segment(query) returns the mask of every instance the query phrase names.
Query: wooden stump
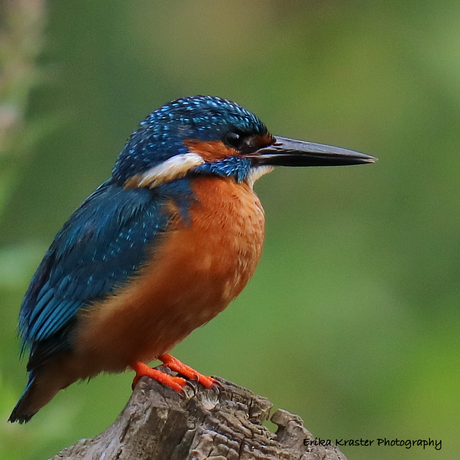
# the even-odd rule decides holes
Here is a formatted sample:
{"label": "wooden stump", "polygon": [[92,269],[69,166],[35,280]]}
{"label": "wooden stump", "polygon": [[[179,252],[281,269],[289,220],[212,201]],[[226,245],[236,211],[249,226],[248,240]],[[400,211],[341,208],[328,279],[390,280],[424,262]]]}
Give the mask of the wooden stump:
{"label": "wooden stump", "polygon": [[[128,403],[114,423],[101,434],[91,439],[83,439],[54,456],[52,460],[74,459],[85,460],[101,459],[134,460],[262,460],[283,459],[314,460],[346,460],[345,456],[334,446],[315,445],[308,442],[316,438],[304,427],[301,418],[284,410],[278,410],[270,417],[271,404],[268,400],[230,382],[217,378],[221,385],[218,391],[208,390],[191,381],[182,395],[144,376],[139,382]],[[279,427],[274,434],[261,423],[269,419]]]}

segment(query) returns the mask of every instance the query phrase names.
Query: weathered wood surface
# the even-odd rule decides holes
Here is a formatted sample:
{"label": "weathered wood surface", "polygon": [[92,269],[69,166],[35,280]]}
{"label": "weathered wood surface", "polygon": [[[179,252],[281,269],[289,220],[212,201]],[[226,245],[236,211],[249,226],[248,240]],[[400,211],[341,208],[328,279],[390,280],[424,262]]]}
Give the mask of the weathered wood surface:
{"label": "weathered wood surface", "polygon": [[[305,439],[314,441],[314,436],[304,427],[300,418],[280,409],[270,416],[272,404],[268,400],[230,382],[217,378],[221,385],[218,391],[208,390],[192,382],[186,388],[184,394],[180,394],[144,376],[140,381],[126,406],[115,422],[101,434],[91,439],[83,439],[54,456],[52,460],[110,460],[114,459],[121,460],[259,460],[287,459],[304,460],[346,460],[345,456],[334,446],[317,446],[304,443]],[[275,434],[262,424],[268,419],[279,427]]]}

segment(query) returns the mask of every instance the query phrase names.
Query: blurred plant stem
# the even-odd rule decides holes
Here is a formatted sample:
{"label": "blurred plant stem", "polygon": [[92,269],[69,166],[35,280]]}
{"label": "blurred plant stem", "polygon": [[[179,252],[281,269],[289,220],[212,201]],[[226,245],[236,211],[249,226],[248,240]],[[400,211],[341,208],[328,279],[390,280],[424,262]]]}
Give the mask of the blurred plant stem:
{"label": "blurred plant stem", "polygon": [[44,46],[44,31],[46,23],[46,15],[45,0],[0,0],[0,217],[13,187],[20,167],[31,150],[32,137],[28,132],[28,124],[26,118],[27,105],[30,91],[40,81],[41,73],[36,61]]}

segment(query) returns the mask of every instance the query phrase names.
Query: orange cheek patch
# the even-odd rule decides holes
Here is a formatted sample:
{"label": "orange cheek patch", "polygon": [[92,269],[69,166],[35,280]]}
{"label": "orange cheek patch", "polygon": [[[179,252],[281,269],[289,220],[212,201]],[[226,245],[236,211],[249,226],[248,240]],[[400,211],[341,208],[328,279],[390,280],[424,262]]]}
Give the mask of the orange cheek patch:
{"label": "orange cheek patch", "polygon": [[240,154],[236,150],[227,146],[220,140],[216,141],[209,141],[205,142],[194,139],[188,139],[183,142],[186,147],[188,147],[189,151],[197,154],[201,156],[204,160],[209,162],[218,160],[222,160],[229,157],[235,156]]}
{"label": "orange cheek patch", "polygon": [[[183,142],[186,147],[188,147],[189,151],[198,154],[207,162],[212,162],[235,156],[241,155],[240,152],[226,145],[220,140],[204,142],[196,139],[188,139]],[[275,142],[275,138],[269,133],[265,134],[266,135],[255,136],[248,141],[248,146],[252,146],[254,150],[256,150],[271,145]]]}

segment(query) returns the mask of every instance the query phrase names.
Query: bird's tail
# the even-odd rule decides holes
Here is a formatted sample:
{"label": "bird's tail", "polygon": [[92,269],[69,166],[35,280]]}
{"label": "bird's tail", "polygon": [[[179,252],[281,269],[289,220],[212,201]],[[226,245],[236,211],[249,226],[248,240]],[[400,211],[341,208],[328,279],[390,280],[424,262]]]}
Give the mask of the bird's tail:
{"label": "bird's tail", "polygon": [[19,400],[13,410],[8,420],[10,422],[26,423],[45,405],[49,402],[62,387],[61,385],[52,384],[45,371],[45,375],[39,372],[33,371],[29,373],[29,379],[25,389]]}
{"label": "bird's tail", "polygon": [[8,420],[8,421],[12,422],[27,423],[37,411],[31,410],[31,404],[33,400],[34,388],[36,385],[36,376],[34,372],[29,372],[29,379],[25,389],[19,400],[13,410]]}

